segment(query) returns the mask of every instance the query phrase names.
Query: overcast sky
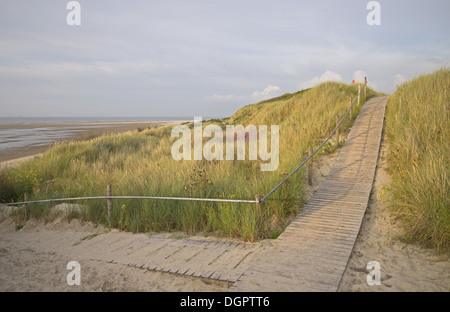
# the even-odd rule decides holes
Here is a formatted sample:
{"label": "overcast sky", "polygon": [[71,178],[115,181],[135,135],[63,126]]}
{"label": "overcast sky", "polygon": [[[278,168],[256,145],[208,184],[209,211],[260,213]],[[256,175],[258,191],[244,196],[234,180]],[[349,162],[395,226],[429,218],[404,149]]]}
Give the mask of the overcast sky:
{"label": "overcast sky", "polygon": [[381,25],[369,26],[367,22],[367,0],[326,0],[314,1],[292,0],[158,0],[79,0],[81,25],[69,26],[67,22],[67,0],[0,0],[0,116],[106,116],[183,116],[228,117],[244,105],[310,87],[326,80],[349,82],[367,75],[370,87],[391,94],[395,89],[395,85],[423,73],[431,72],[450,62],[450,0],[432,0],[428,1],[400,0],[378,1],[381,6]]}

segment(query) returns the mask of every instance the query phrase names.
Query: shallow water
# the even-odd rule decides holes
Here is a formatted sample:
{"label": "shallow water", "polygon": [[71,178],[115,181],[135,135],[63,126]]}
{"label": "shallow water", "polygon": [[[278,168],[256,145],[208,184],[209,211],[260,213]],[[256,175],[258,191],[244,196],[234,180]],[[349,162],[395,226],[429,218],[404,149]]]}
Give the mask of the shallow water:
{"label": "shallow water", "polygon": [[91,122],[64,122],[61,120],[51,119],[54,123],[49,122],[37,123],[13,123],[7,124],[0,122],[0,162],[11,160],[34,155],[44,152],[48,148],[56,142],[71,140],[82,140],[94,137],[108,133],[118,133],[157,126],[176,124],[181,122],[175,118],[162,121],[154,121],[150,118],[146,121],[134,121],[130,120],[110,122],[106,121]]}
{"label": "shallow water", "polygon": [[67,139],[77,133],[81,132],[83,128],[87,129],[99,127],[106,127],[104,126],[80,126],[72,127],[74,126],[60,127],[43,127],[17,128],[13,127],[5,129],[0,129],[0,150],[2,153],[6,153],[11,150],[21,149],[32,146],[46,146],[61,140]]}

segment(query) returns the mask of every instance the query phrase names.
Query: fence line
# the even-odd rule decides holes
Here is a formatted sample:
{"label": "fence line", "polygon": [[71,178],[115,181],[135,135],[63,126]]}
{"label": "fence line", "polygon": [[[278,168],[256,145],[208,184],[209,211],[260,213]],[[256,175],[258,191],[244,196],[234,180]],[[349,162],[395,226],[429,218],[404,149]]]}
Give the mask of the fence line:
{"label": "fence line", "polygon": [[248,203],[258,203],[258,200],[250,200],[228,199],[221,199],[199,198],[173,197],[168,197],[146,196],[94,196],[90,197],[79,197],[69,198],[53,199],[30,201],[28,201],[9,203],[3,205],[17,205],[37,203],[62,202],[67,201],[90,200],[101,199],[105,200],[112,199],[145,199],[168,200],[172,200],[195,201],[199,201],[222,202]]}
{"label": "fence line", "polygon": [[[177,197],[142,196],[111,196],[111,187],[109,184],[108,187],[107,196],[79,197],[72,198],[50,199],[44,200],[28,201],[26,197],[23,202],[8,203],[4,205],[21,205],[37,203],[62,202],[67,201],[89,200],[98,199],[108,200],[108,206],[110,206],[110,200],[115,199],[145,199],[168,200],[193,201],[221,202],[250,203],[256,204],[258,209],[261,209],[261,204],[279,188],[293,175],[309,161],[329,140],[337,131],[347,116],[352,110],[353,106],[357,101],[359,105],[359,99],[363,90],[366,98],[366,93],[367,79],[365,76],[365,82],[362,88],[359,88],[359,92],[356,98],[352,101],[349,109],[330,135],[326,138],[320,146],[315,150],[296,168],[282,181],[268,193],[268,194],[261,198],[261,195],[257,194],[256,195],[254,200],[236,199],[223,199],[201,198]],[[110,209],[108,209],[108,214],[110,214]]]}

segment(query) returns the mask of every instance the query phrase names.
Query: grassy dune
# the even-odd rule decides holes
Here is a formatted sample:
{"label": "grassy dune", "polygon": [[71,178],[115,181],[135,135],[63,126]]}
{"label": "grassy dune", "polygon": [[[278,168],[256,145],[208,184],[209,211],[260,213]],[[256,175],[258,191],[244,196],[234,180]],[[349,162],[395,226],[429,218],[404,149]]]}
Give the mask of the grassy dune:
{"label": "grassy dune", "polygon": [[[85,196],[105,196],[107,184],[112,184],[114,195],[196,197],[254,199],[256,194],[266,194],[305,159],[309,146],[317,147],[335,127],[336,117],[342,118],[350,105],[350,96],[356,98],[358,86],[329,82],[310,89],[243,107],[229,118],[204,122],[203,126],[213,123],[221,126],[225,130],[225,125],[269,125],[280,125],[279,157],[281,163],[276,171],[261,172],[260,161],[193,161],[175,161],[171,155],[171,147],[178,138],[171,138],[171,127],[104,136],[87,141],[58,143],[40,158],[22,164],[18,167],[4,170],[0,174],[0,188],[4,189],[0,199],[5,202],[22,200],[24,192],[29,192],[31,200]],[[303,201],[303,172],[299,171],[264,203],[262,222],[253,204],[216,203],[150,200],[114,200],[112,226],[132,232],[159,231],[214,232],[251,241],[261,238],[276,236],[286,225],[287,216],[297,213]],[[106,200],[80,202],[86,207],[75,215],[81,219],[107,224]],[[39,204],[32,207],[31,216],[41,216],[49,211],[49,205]],[[347,118],[342,126],[341,133],[348,131],[361,106],[354,108],[353,119]],[[324,147],[323,152],[331,152],[341,143],[332,140]],[[368,88],[368,98],[376,94]]]}
{"label": "grassy dune", "polygon": [[390,98],[387,106],[386,119],[386,132],[389,144],[388,165],[392,175],[392,183],[390,189],[389,205],[395,215],[399,216],[404,224],[406,238],[415,241],[419,241],[438,249],[448,249],[450,245],[450,110],[450,71],[447,67],[433,73],[421,76],[403,84],[397,90]]}

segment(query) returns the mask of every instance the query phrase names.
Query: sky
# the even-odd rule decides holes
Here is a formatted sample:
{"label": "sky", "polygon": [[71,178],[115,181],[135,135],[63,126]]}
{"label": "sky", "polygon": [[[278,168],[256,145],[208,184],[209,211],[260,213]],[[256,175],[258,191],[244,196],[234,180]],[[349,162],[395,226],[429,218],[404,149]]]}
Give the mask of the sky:
{"label": "sky", "polygon": [[[314,1],[292,0],[157,0],[79,0],[80,11],[68,6],[69,0],[0,0],[0,117],[16,116],[37,117],[119,117],[148,116],[195,117],[193,116],[227,117],[243,106],[287,93],[295,92],[330,80],[348,83],[367,77],[369,86],[378,91],[390,94],[405,81],[448,65],[450,61],[450,0],[391,0],[379,1],[379,25],[368,25],[368,15],[377,13],[366,0],[322,0]],[[69,25],[79,17],[80,25]]]}

